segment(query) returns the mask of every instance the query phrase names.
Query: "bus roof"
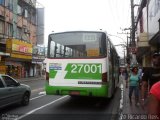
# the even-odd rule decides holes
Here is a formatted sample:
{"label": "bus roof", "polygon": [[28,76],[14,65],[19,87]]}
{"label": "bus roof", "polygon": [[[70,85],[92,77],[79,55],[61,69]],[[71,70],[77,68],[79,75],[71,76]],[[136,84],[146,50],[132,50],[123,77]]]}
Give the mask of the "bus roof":
{"label": "bus roof", "polygon": [[70,33],[78,33],[85,32],[88,33],[86,32],[91,33],[89,32],[96,33],[105,33],[107,36],[107,32],[103,31],[87,31],[83,30],[85,31],[81,30],[83,31],[70,31],[58,32],[52,33],[48,35],[52,35],[57,34]]}

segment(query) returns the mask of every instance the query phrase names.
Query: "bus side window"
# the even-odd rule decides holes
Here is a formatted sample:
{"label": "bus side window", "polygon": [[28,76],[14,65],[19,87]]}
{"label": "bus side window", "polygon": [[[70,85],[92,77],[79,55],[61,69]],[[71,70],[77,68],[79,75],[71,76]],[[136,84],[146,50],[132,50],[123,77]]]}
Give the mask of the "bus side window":
{"label": "bus side window", "polygon": [[50,56],[53,57],[55,56],[55,42],[53,41],[51,41],[50,45],[50,49],[49,53],[50,51]]}
{"label": "bus side window", "polygon": [[106,40],[102,38],[101,40],[100,49],[100,55],[104,56],[105,54],[106,56]]}
{"label": "bus side window", "polygon": [[54,53],[54,57],[56,57],[58,46],[57,48],[57,43],[55,43],[55,48]]}
{"label": "bus side window", "polygon": [[64,53],[63,56],[64,58],[66,55],[66,46],[64,46],[63,53]]}

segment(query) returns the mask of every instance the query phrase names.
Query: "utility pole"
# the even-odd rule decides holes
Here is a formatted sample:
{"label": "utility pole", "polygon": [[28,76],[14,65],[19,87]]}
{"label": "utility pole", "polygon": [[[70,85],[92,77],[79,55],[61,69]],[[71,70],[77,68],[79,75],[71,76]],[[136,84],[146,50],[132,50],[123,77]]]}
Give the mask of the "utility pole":
{"label": "utility pole", "polygon": [[[131,34],[131,28],[125,28],[121,30],[123,31],[130,30],[130,33],[126,32],[128,33],[122,33],[124,32],[120,33],[117,34],[126,34],[127,35],[127,44],[125,41],[126,45],[126,61],[130,61],[128,60],[129,58],[129,41],[128,43],[129,38],[130,38],[132,37],[128,37],[128,34]],[[131,44],[131,41],[130,42]]]}
{"label": "utility pole", "polygon": [[[135,26],[134,13],[134,7],[138,5],[134,5],[134,0],[130,0],[131,4],[131,24],[132,22],[131,27],[132,27],[131,32],[131,48],[135,49],[134,50],[135,53],[136,42],[135,41]],[[137,64],[136,55],[136,54],[132,52],[131,57],[132,55],[131,60],[131,64]]]}
{"label": "utility pole", "polygon": [[131,35],[131,39],[132,41],[131,46],[135,47],[135,27],[134,14],[134,0],[130,0],[131,4],[131,21],[132,25],[132,29],[131,33],[132,31]]}
{"label": "utility pole", "polygon": [[127,53],[126,52],[128,58],[129,55],[129,51],[128,50],[129,46],[128,45],[128,41],[129,37],[127,35],[127,48],[126,46],[127,51],[126,49]]}
{"label": "utility pole", "polygon": [[124,66],[126,62],[125,63],[126,59],[125,52],[125,47],[124,50]]}

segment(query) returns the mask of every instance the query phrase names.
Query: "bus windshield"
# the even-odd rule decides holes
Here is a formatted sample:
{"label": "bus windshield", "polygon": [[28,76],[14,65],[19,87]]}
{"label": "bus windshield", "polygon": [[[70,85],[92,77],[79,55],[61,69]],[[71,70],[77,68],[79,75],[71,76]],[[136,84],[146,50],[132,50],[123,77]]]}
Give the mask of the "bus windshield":
{"label": "bus windshield", "polygon": [[48,58],[77,58],[83,57],[81,58],[88,57],[101,57],[106,55],[106,34],[102,32],[84,32],[80,31],[82,32],[67,32],[50,34],[49,36],[48,45]]}

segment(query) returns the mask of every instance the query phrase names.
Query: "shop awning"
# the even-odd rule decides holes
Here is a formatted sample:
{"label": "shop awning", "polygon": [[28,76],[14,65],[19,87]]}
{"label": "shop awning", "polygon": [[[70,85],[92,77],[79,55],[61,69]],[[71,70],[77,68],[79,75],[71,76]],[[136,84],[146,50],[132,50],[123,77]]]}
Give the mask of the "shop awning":
{"label": "shop awning", "polygon": [[7,65],[20,66],[21,67],[22,66],[21,62],[11,61],[7,61],[6,60],[5,65]]}
{"label": "shop awning", "polygon": [[10,56],[10,53],[8,53],[0,52],[0,56]]}

